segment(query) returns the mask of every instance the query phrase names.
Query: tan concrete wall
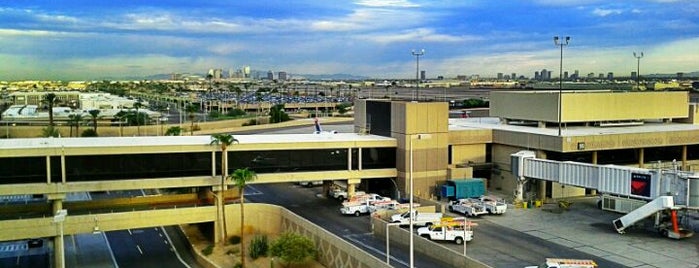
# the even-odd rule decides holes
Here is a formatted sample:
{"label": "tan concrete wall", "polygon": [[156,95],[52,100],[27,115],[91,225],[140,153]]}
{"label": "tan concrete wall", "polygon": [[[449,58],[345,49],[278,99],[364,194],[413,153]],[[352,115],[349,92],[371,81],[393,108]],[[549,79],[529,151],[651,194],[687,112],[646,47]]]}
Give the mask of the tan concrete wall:
{"label": "tan concrete wall", "polygon": [[484,163],[486,160],[486,148],[485,144],[474,144],[472,145],[452,145],[452,165],[465,164],[470,163]]}
{"label": "tan concrete wall", "polygon": [[[426,254],[449,264],[449,267],[457,267],[484,268],[491,267],[479,261],[463,255],[463,252],[457,252],[440,244],[448,242],[434,242],[414,234],[413,243],[414,251]],[[389,227],[389,244],[397,243],[404,246],[409,246],[410,235],[408,230],[397,226]],[[386,230],[387,222],[384,221],[378,218],[372,217],[371,220],[372,232],[377,238],[386,239]],[[475,237],[478,237],[476,233]]]}
{"label": "tan concrete wall", "polygon": [[491,178],[489,181],[489,189],[501,190],[508,193],[514,191],[516,184],[515,179],[511,172],[511,160],[510,155],[522,150],[522,148],[497,144],[493,144],[491,148],[492,152],[492,156],[493,170],[491,174]]}
{"label": "tan concrete wall", "polygon": [[[414,194],[422,198],[430,198],[434,196],[436,187],[440,181],[444,181],[447,175],[446,170],[448,163],[448,157],[447,150],[449,142],[448,123],[448,104],[441,102],[430,102],[426,103],[414,102],[392,102],[391,107],[392,118],[391,127],[392,137],[397,140],[397,150],[396,167],[398,171],[397,186],[404,196],[411,192],[409,187],[410,169],[410,153],[412,148]],[[429,134],[428,138],[418,139],[416,134]]]}
{"label": "tan concrete wall", "polygon": [[[688,110],[689,100],[687,92],[674,91],[652,92],[622,92],[600,91],[563,91],[561,102],[563,108],[561,112],[561,122],[587,122],[629,120],[684,118],[689,117]],[[558,91],[493,91],[490,95],[491,115],[503,118],[537,121],[558,122]]]}

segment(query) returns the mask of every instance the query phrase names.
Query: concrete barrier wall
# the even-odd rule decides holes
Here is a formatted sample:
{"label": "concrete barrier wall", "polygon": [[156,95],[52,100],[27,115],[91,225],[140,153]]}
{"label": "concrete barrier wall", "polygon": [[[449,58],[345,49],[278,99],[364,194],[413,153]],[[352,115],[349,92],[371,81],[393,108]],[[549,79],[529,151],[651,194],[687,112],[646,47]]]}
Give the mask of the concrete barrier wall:
{"label": "concrete barrier wall", "polygon": [[[479,261],[463,255],[463,252],[457,252],[436,242],[415,235],[413,239],[413,247],[415,252],[419,252],[428,255],[445,262],[451,267],[487,268],[491,267]],[[402,245],[409,246],[410,235],[408,229],[404,229],[397,226],[389,226],[389,243],[397,243]],[[371,221],[372,231],[375,236],[385,241],[386,237],[386,229],[387,223],[379,218],[372,216]]]}
{"label": "concrete barrier wall", "polygon": [[[281,207],[273,205],[254,203],[245,204],[245,230],[246,234],[277,234],[285,232],[294,232],[311,238],[314,242],[319,252],[317,261],[327,267],[364,268],[387,267],[391,267],[381,260],[371,255],[331,233],[321,228],[307,220]],[[240,205],[227,205],[227,224],[229,231],[229,235],[240,234]]]}

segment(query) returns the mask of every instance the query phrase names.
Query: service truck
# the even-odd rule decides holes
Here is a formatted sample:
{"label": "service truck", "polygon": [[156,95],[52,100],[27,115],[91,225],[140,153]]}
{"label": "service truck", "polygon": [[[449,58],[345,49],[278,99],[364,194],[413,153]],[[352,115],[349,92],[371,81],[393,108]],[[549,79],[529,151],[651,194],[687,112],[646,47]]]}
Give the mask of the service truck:
{"label": "service truck", "polygon": [[399,214],[395,214],[391,216],[391,223],[398,223],[401,225],[410,225],[411,215],[412,213],[412,222],[414,226],[430,226],[436,224],[440,222],[444,214],[440,213],[418,212],[416,209],[411,212],[406,212]]}
{"label": "service truck", "polygon": [[507,208],[507,204],[501,199],[494,196],[482,196],[476,199],[481,202],[487,212],[491,214],[503,214],[506,212]]}
{"label": "service truck", "polygon": [[418,235],[425,238],[436,241],[452,241],[459,245],[467,241],[471,241],[473,238],[473,232],[468,226],[464,230],[464,226],[463,222],[459,224],[439,224],[427,227],[422,227],[417,230]]}
{"label": "service truck", "polygon": [[371,202],[380,201],[390,201],[391,199],[392,198],[384,197],[382,196],[374,193],[370,193],[358,192],[357,193],[346,201],[342,203],[344,204],[346,202],[367,201]]}
{"label": "service truck", "polygon": [[471,217],[477,216],[488,213],[485,206],[480,201],[473,199],[457,199],[459,200],[450,201],[448,205],[448,210],[451,212],[457,212],[465,215]]}
{"label": "service truck", "polygon": [[367,214],[376,211],[374,203],[379,202],[388,202],[392,201],[390,198],[384,197],[377,194],[370,193],[368,194],[362,194],[353,196],[351,199],[342,203],[342,207],[340,209],[341,214],[348,215],[352,215],[359,216],[362,214]]}
{"label": "service truck", "polygon": [[547,258],[545,262],[538,266],[527,266],[524,268],[597,268],[599,267],[594,260],[578,259],[573,259],[551,258]]}
{"label": "service truck", "polygon": [[340,209],[340,213],[344,215],[352,215],[359,216],[362,214],[367,214],[371,212],[370,209],[370,201],[354,201],[350,202],[343,202],[343,204],[341,208]]}

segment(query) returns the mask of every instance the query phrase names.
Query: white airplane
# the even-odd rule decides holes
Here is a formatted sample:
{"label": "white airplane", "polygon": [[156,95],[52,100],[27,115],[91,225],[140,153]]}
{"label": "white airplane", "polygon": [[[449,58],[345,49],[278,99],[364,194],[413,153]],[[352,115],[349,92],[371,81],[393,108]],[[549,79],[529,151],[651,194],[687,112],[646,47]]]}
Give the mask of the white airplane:
{"label": "white airplane", "polygon": [[338,133],[338,132],[334,130],[328,131],[323,131],[320,125],[318,118],[314,118],[315,129],[314,134],[326,134],[324,133],[334,134]]}

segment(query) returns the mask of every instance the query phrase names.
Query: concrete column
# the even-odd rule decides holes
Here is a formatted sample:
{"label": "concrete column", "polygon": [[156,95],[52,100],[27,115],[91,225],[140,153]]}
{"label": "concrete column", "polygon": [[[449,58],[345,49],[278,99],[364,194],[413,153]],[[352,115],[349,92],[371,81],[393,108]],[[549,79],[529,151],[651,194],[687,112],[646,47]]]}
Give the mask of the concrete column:
{"label": "concrete column", "polygon": [[[592,155],[591,163],[596,165],[598,162],[598,151],[594,151],[593,150]],[[595,189],[593,189],[589,192],[594,195],[598,194],[597,193],[597,190]]]}
{"label": "concrete column", "polygon": [[217,210],[217,216],[214,222],[214,233],[213,235],[214,239],[214,243],[225,242],[222,238],[224,236],[223,227],[223,208],[224,210],[223,201],[223,191],[217,190],[214,192],[215,198],[214,198]]}
{"label": "concrete column", "polygon": [[644,148],[639,148],[638,150],[639,155],[638,166],[640,168],[644,168]]}
{"label": "concrete column", "polygon": [[[545,181],[539,180],[538,181],[538,186],[536,191],[537,196],[540,200],[544,201],[546,197],[546,185]],[[538,150],[536,152],[536,157],[542,159],[547,159],[546,151]]]}
{"label": "concrete column", "polygon": [[[54,267],[61,268],[65,268],[65,253],[64,240],[62,235],[62,230],[57,230],[58,235],[54,237]],[[58,211],[63,209],[62,203],[63,199],[57,199],[52,201],[52,207],[54,216]],[[59,228],[63,228],[63,223],[54,223],[57,229]]]}
{"label": "concrete column", "polygon": [[347,186],[347,191],[348,199],[354,196],[356,192],[356,185],[357,185],[362,182],[361,181],[360,179],[348,179],[347,182],[348,188]]}

